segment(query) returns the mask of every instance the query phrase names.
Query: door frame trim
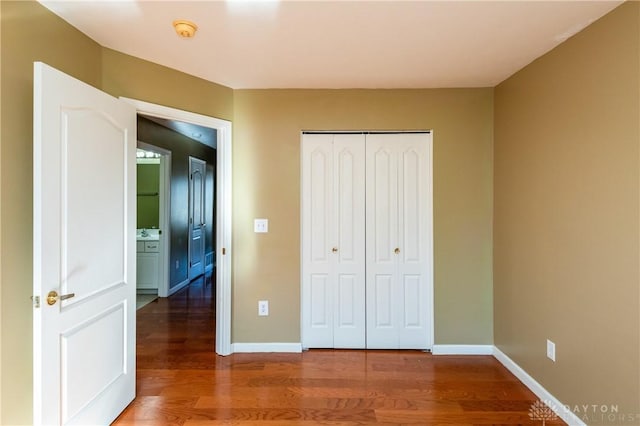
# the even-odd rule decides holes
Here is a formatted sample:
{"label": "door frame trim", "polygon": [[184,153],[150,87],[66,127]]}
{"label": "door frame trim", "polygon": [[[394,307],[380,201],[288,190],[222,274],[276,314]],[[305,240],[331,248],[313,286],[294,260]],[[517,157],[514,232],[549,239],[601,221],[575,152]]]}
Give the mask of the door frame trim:
{"label": "door frame trim", "polygon": [[215,350],[218,355],[228,355],[232,353],[231,342],[231,280],[232,204],[232,122],[225,120],[125,97],[120,97],[121,100],[134,106],[139,114],[172,120],[177,120],[215,129],[217,130],[216,181],[216,249],[216,334]]}

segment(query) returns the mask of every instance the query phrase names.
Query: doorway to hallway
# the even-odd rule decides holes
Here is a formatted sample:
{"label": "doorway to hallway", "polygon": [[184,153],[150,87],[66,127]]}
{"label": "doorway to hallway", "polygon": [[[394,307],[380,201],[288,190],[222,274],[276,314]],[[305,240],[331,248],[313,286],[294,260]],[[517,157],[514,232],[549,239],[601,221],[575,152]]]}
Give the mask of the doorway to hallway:
{"label": "doorway to hallway", "polygon": [[216,173],[219,179],[215,182],[216,192],[215,208],[216,212],[216,228],[215,251],[218,255],[214,271],[216,287],[216,316],[215,331],[216,341],[215,345],[217,355],[231,355],[231,279],[232,249],[231,245],[232,237],[231,211],[232,165],[231,157],[232,147],[232,123],[228,121],[151,103],[128,98],[120,98],[125,102],[134,106],[138,114],[153,117],[195,124],[215,129],[217,138]]}

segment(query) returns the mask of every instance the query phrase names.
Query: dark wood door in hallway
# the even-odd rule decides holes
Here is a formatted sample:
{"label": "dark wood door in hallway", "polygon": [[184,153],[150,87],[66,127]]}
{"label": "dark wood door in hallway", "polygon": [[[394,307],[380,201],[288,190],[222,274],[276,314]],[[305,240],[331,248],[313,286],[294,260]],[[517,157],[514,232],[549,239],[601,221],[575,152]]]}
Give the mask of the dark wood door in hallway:
{"label": "dark wood door in hallway", "polygon": [[[442,424],[543,424],[529,411],[538,398],[491,356],[435,356],[417,351],[313,350],[299,354],[235,354],[224,358],[214,354],[214,285],[203,277],[171,297],[153,302],[138,311],[137,356],[137,397],[116,421],[114,425],[285,425]],[[565,423],[547,418],[546,425]]]}

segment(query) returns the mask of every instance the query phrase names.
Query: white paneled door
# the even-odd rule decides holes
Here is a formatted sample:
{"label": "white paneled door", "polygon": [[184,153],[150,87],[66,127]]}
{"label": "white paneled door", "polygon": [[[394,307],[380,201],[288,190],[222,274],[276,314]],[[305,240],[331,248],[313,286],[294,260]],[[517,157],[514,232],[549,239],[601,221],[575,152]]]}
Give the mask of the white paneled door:
{"label": "white paneled door", "polygon": [[302,299],[303,309],[302,324],[303,346],[317,348],[365,348],[365,230],[364,153],[364,134],[304,134],[302,144],[302,231],[303,235],[302,254]]}
{"label": "white paneled door", "polygon": [[41,63],[36,63],[34,71],[34,245],[34,424],[110,424],[135,396],[135,255],[135,181],[136,115],[133,107]]}
{"label": "white paneled door", "polygon": [[189,279],[192,279],[204,273],[205,239],[204,229],[206,225],[205,216],[205,192],[206,162],[197,158],[189,157],[189,171],[190,175],[189,196]]}
{"label": "white paneled door", "polygon": [[431,133],[408,133],[304,134],[302,144],[302,331],[303,347],[395,349],[430,349],[432,345],[433,304],[432,299],[432,214]]}
{"label": "white paneled door", "polygon": [[371,134],[367,136],[366,153],[366,170],[367,192],[366,198],[367,284],[367,349],[429,349],[432,345],[432,263],[431,148],[431,135],[427,133],[397,133],[393,134]]}

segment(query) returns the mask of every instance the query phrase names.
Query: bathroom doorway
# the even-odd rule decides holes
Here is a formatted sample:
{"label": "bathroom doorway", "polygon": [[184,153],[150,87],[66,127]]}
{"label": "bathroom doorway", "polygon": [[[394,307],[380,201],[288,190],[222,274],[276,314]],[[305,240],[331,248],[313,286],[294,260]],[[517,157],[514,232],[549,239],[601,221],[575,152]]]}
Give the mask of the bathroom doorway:
{"label": "bathroom doorway", "polygon": [[137,308],[141,307],[158,297],[164,297],[168,296],[169,280],[169,257],[170,249],[169,244],[171,231],[170,226],[170,213],[171,151],[138,140],[136,164],[137,176],[137,223],[136,227],[137,287]]}

